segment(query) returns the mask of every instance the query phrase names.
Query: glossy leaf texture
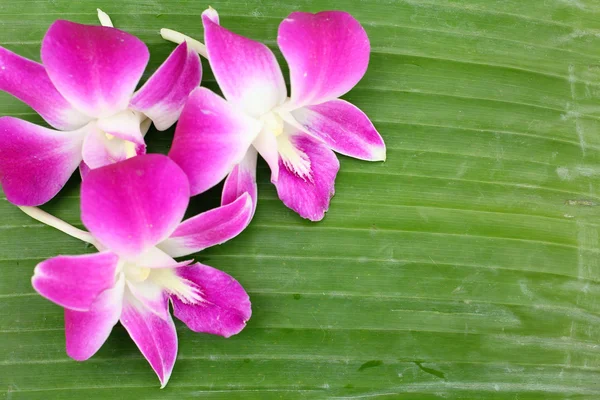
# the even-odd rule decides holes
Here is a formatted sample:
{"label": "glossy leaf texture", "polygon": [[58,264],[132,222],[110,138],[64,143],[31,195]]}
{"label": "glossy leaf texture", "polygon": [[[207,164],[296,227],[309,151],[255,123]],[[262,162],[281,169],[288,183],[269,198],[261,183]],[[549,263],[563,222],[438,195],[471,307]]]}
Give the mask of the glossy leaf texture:
{"label": "glossy leaf texture", "polygon": [[[277,2],[226,0],[209,3],[221,13],[221,23],[240,34],[260,40],[276,51],[287,78],[287,68],[276,46],[277,26],[291,12],[342,9],[352,13],[366,28],[372,44],[371,64],[362,82],[343,98],[365,110],[385,139],[388,151],[386,163],[369,163],[343,157],[330,210],[321,224],[304,221],[279,202],[265,162],[258,162],[259,205],[252,224],[239,238],[196,255],[198,260],[235,276],[251,295],[254,313],[244,332],[229,339],[194,333],[178,322],[179,358],[168,386],[160,392],[154,374],[120,325],[97,355],[83,364],[71,360],[65,355],[62,310],[35,293],[29,283],[35,264],[56,254],[81,254],[92,251],[83,244],[31,220],[2,198],[0,202],[0,391],[6,399],[204,398],[293,399],[600,399],[600,4],[593,0],[500,1],[478,0],[283,0]],[[170,27],[202,40],[201,13],[208,3],[195,1],[38,0],[22,3],[4,1],[0,6],[0,44],[38,61],[41,37],[54,19],[64,18],[83,23],[96,23],[96,6],[110,14],[115,25],[138,36],[148,44],[152,56],[145,80],[175,47],[158,36],[160,27]],[[79,226],[79,181],[75,178],[45,209]],[[31,109],[6,94],[0,94],[0,114],[43,122]],[[166,153],[174,132],[148,132],[148,151]],[[219,187],[193,200],[190,215],[218,204]],[[218,90],[205,59],[203,85]]]}

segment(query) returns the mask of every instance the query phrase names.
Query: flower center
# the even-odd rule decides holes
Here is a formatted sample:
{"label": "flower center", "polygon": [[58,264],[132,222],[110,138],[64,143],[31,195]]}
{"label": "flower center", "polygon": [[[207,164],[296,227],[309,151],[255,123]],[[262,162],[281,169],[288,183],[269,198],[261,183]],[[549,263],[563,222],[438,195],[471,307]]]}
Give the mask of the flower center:
{"label": "flower center", "polygon": [[276,137],[280,136],[284,130],[284,122],[282,118],[275,112],[270,112],[265,114],[260,118],[264,125],[264,129],[271,133]]}
{"label": "flower center", "polygon": [[115,136],[109,133],[103,132],[107,140],[107,147],[109,152],[113,152],[118,153],[121,147],[124,151],[127,159],[137,155],[136,148],[136,144],[132,142]]}
{"label": "flower center", "polygon": [[[261,133],[271,133],[276,139],[278,154],[288,170],[292,171],[299,177],[306,181],[313,182],[310,159],[303,151],[292,143],[292,136],[294,136],[294,131],[299,131],[297,124],[295,124],[292,116],[286,108],[284,102],[284,105],[274,109],[260,117],[263,124]],[[288,132],[284,135],[286,123],[288,127]]]}
{"label": "flower center", "polygon": [[200,289],[193,283],[177,275],[173,268],[164,268],[162,269],[155,269],[152,271],[151,280],[159,285],[171,294],[177,296],[182,301],[189,304],[196,304],[203,301]]}
{"label": "flower center", "polygon": [[121,260],[116,274],[123,274],[129,284],[137,287],[141,294],[149,290],[159,292],[163,291],[176,296],[182,301],[188,304],[196,304],[203,301],[201,289],[194,283],[180,276],[176,272],[176,266],[172,267],[155,268],[138,265],[144,260]]}
{"label": "flower center", "polygon": [[147,267],[141,267],[137,265],[129,263],[125,263],[123,266],[123,271],[127,280],[131,282],[144,282],[150,275],[151,269]]}

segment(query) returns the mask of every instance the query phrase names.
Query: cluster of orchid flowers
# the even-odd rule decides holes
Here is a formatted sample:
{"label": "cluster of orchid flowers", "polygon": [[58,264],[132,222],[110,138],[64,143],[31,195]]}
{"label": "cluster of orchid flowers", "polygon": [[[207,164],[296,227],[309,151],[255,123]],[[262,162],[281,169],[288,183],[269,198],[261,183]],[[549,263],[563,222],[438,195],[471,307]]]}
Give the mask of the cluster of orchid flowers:
{"label": "cluster of orchid flowers", "polygon": [[[365,31],[349,13],[335,11],[290,14],[279,26],[278,44],[288,64],[292,89],[289,97],[276,56],[264,45],[220,27],[218,13],[211,7],[202,14],[204,44],[172,30],[162,29],[163,38],[180,44],[140,89],[135,90],[150,58],[146,45],[136,37],[113,27],[109,17],[98,9],[101,27],[60,20],[51,25],[41,44],[41,64],[24,58],[0,47],[0,88],[31,106],[54,130],[8,116],[0,117],[0,183],[7,199],[30,216],[94,246],[98,253],[50,258],[36,266],[31,283],[41,295],[65,308],[66,353],[75,360],[87,360],[99,350],[119,320],[165,386],[172,372],[177,353],[177,336],[170,310],[193,331],[228,337],[241,332],[251,315],[250,299],[240,284],[228,274],[191,260],[175,261],[237,236],[251,222],[257,203],[256,166],[258,153],[270,167],[272,180],[283,203],[303,217],[315,221],[323,218],[334,192],[334,181],[340,165],[334,152],[369,161],[385,160],[385,144],[364,112],[339,97],[349,91],[366,73],[371,48]],[[81,219],[87,231],[80,230],[36,207],[55,197],[78,167],[81,175]],[[190,198],[204,192],[225,179],[221,206],[182,221]],[[160,132],[177,123],[169,155],[147,154],[144,138],[151,124]],[[225,99],[200,85],[202,70],[199,54],[207,58]]]}

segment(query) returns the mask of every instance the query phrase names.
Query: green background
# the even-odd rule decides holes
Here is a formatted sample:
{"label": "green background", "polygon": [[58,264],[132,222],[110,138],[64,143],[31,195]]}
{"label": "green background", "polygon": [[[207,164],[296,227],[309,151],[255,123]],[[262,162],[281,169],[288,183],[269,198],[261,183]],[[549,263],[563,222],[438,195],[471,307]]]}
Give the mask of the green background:
{"label": "green background", "polygon": [[[371,118],[389,146],[386,163],[367,163],[343,157],[331,209],[322,223],[307,223],[282,205],[269,181],[265,163],[259,165],[259,207],[252,225],[234,241],[198,254],[196,259],[233,274],[251,294],[254,314],[244,332],[230,339],[194,333],[178,322],[179,356],[170,384],[163,391],[151,369],[120,325],[97,355],[81,364],[65,356],[62,310],[34,293],[29,281],[34,265],[51,256],[93,251],[82,243],[29,219],[2,197],[0,205],[0,395],[7,399],[203,398],[310,399],[331,398],[390,399],[600,399],[600,263],[599,259],[600,145],[600,2],[591,0],[447,0],[291,1],[232,0],[211,2],[226,27],[276,48],[277,24],[292,11],[343,9],[352,13],[368,31],[373,49],[368,74],[345,98],[362,108]],[[116,26],[144,39],[152,53],[146,79],[175,46],[160,39],[158,28],[171,27],[202,40],[201,11],[210,4],[199,1],[88,0],[0,1],[0,45],[39,61],[40,42],[48,26],[57,18],[96,24],[96,6],[110,14]],[[80,227],[77,178],[45,209]],[[41,121],[27,106],[5,94],[0,94],[0,114]],[[149,151],[166,152],[173,132],[149,132]],[[219,189],[194,199],[191,213],[216,205]],[[205,59],[203,85],[217,89]]]}

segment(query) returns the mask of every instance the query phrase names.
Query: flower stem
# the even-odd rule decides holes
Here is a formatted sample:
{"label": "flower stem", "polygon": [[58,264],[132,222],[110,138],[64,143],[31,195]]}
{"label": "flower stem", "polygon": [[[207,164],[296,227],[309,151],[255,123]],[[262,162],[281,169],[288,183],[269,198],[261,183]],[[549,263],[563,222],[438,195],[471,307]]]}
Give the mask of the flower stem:
{"label": "flower stem", "polygon": [[98,16],[98,18],[102,26],[110,27],[114,27],[114,26],[109,15],[98,8],[97,10]]}
{"label": "flower stem", "polygon": [[96,241],[90,233],[77,228],[54,216],[36,207],[20,206],[19,208],[26,214],[34,219],[61,231],[73,237],[96,246]]}
{"label": "flower stem", "polygon": [[166,40],[179,44],[183,43],[185,41],[192,49],[205,58],[208,58],[206,47],[204,44],[188,36],[176,31],[166,28],[162,28],[160,31],[161,37]]}

